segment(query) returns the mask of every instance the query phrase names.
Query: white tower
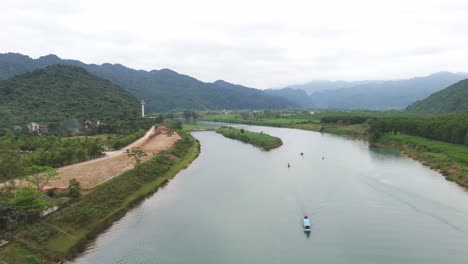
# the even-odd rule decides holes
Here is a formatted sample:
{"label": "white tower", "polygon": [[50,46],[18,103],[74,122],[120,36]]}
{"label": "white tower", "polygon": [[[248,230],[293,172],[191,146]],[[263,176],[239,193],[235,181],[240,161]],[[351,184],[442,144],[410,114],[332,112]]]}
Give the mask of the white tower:
{"label": "white tower", "polygon": [[141,107],[142,115],[143,119],[145,116],[144,107],[145,103],[144,100],[141,100],[141,105],[142,109]]}

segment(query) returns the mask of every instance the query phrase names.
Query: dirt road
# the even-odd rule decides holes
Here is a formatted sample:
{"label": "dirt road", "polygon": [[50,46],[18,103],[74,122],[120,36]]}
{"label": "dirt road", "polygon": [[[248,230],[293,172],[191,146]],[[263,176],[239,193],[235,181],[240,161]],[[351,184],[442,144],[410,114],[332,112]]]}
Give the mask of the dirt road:
{"label": "dirt road", "polygon": [[125,149],[140,148],[149,155],[142,160],[146,160],[162,151],[171,148],[176,141],[180,139],[180,136],[175,132],[168,136],[168,129],[164,127],[159,127],[156,129],[153,127],[141,138],[123,149],[106,153],[105,157],[59,168],[60,178],[56,179],[50,181],[49,186],[58,187],[67,187],[70,180],[74,178],[81,182],[82,188],[91,188],[112,178],[132,168],[133,168],[133,160],[126,155]]}

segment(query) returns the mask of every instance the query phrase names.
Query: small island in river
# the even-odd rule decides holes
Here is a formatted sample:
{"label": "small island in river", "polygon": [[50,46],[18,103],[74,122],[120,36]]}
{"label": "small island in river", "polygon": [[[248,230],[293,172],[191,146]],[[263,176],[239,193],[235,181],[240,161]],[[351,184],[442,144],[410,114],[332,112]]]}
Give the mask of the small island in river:
{"label": "small island in river", "polygon": [[256,132],[249,131],[242,129],[233,128],[233,127],[224,126],[217,129],[217,133],[221,134],[226,137],[237,140],[254,145],[264,150],[268,151],[272,149],[280,147],[283,144],[281,139],[261,132],[260,133]]}

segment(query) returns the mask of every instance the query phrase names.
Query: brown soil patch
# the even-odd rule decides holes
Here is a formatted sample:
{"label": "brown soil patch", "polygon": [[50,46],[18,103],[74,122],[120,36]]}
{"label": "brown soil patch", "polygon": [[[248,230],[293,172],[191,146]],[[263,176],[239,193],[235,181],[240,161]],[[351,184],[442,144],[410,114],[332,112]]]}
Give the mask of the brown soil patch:
{"label": "brown soil patch", "polygon": [[134,167],[133,164],[133,160],[125,154],[126,149],[139,148],[149,155],[141,159],[145,161],[162,151],[170,149],[176,141],[180,139],[180,136],[175,132],[170,135],[168,134],[169,130],[164,127],[159,127],[155,130],[153,126],[146,134],[146,135],[130,145],[120,150],[107,153],[105,157],[93,160],[62,167],[58,169],[61,178],[55,179],[50,181],[49,185],[55,187],[67,187],[70,180],[74,178],[81,182],[82,188],[92,188],[99,184],[119,175],[124,172]]}

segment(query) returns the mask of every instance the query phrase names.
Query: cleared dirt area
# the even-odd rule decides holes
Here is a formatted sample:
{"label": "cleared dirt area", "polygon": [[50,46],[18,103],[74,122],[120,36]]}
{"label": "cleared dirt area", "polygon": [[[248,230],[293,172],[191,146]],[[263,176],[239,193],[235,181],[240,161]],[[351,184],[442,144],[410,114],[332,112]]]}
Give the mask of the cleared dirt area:
{"label": "cleared dirt area", "polygon": [[153,127],[140,139],[128,146],[120,150],[106,153],[106,157],[62,167],[58,169],[60,176],[58,179],[54,179],[49,182],[49,186],[58,187],[67,187],[71,179],[76,179],[81,182],[82,188],[92,188],[99,184],[119,175],[124,172],[134,167],[132,158],[127,157],[126,149],[139,148],[149,155],[141,160],[147,160],[162,151],[171,148],[176,141],[181,137],[175,132],[168,134],[169,130],[163,126],[156,129]]}

